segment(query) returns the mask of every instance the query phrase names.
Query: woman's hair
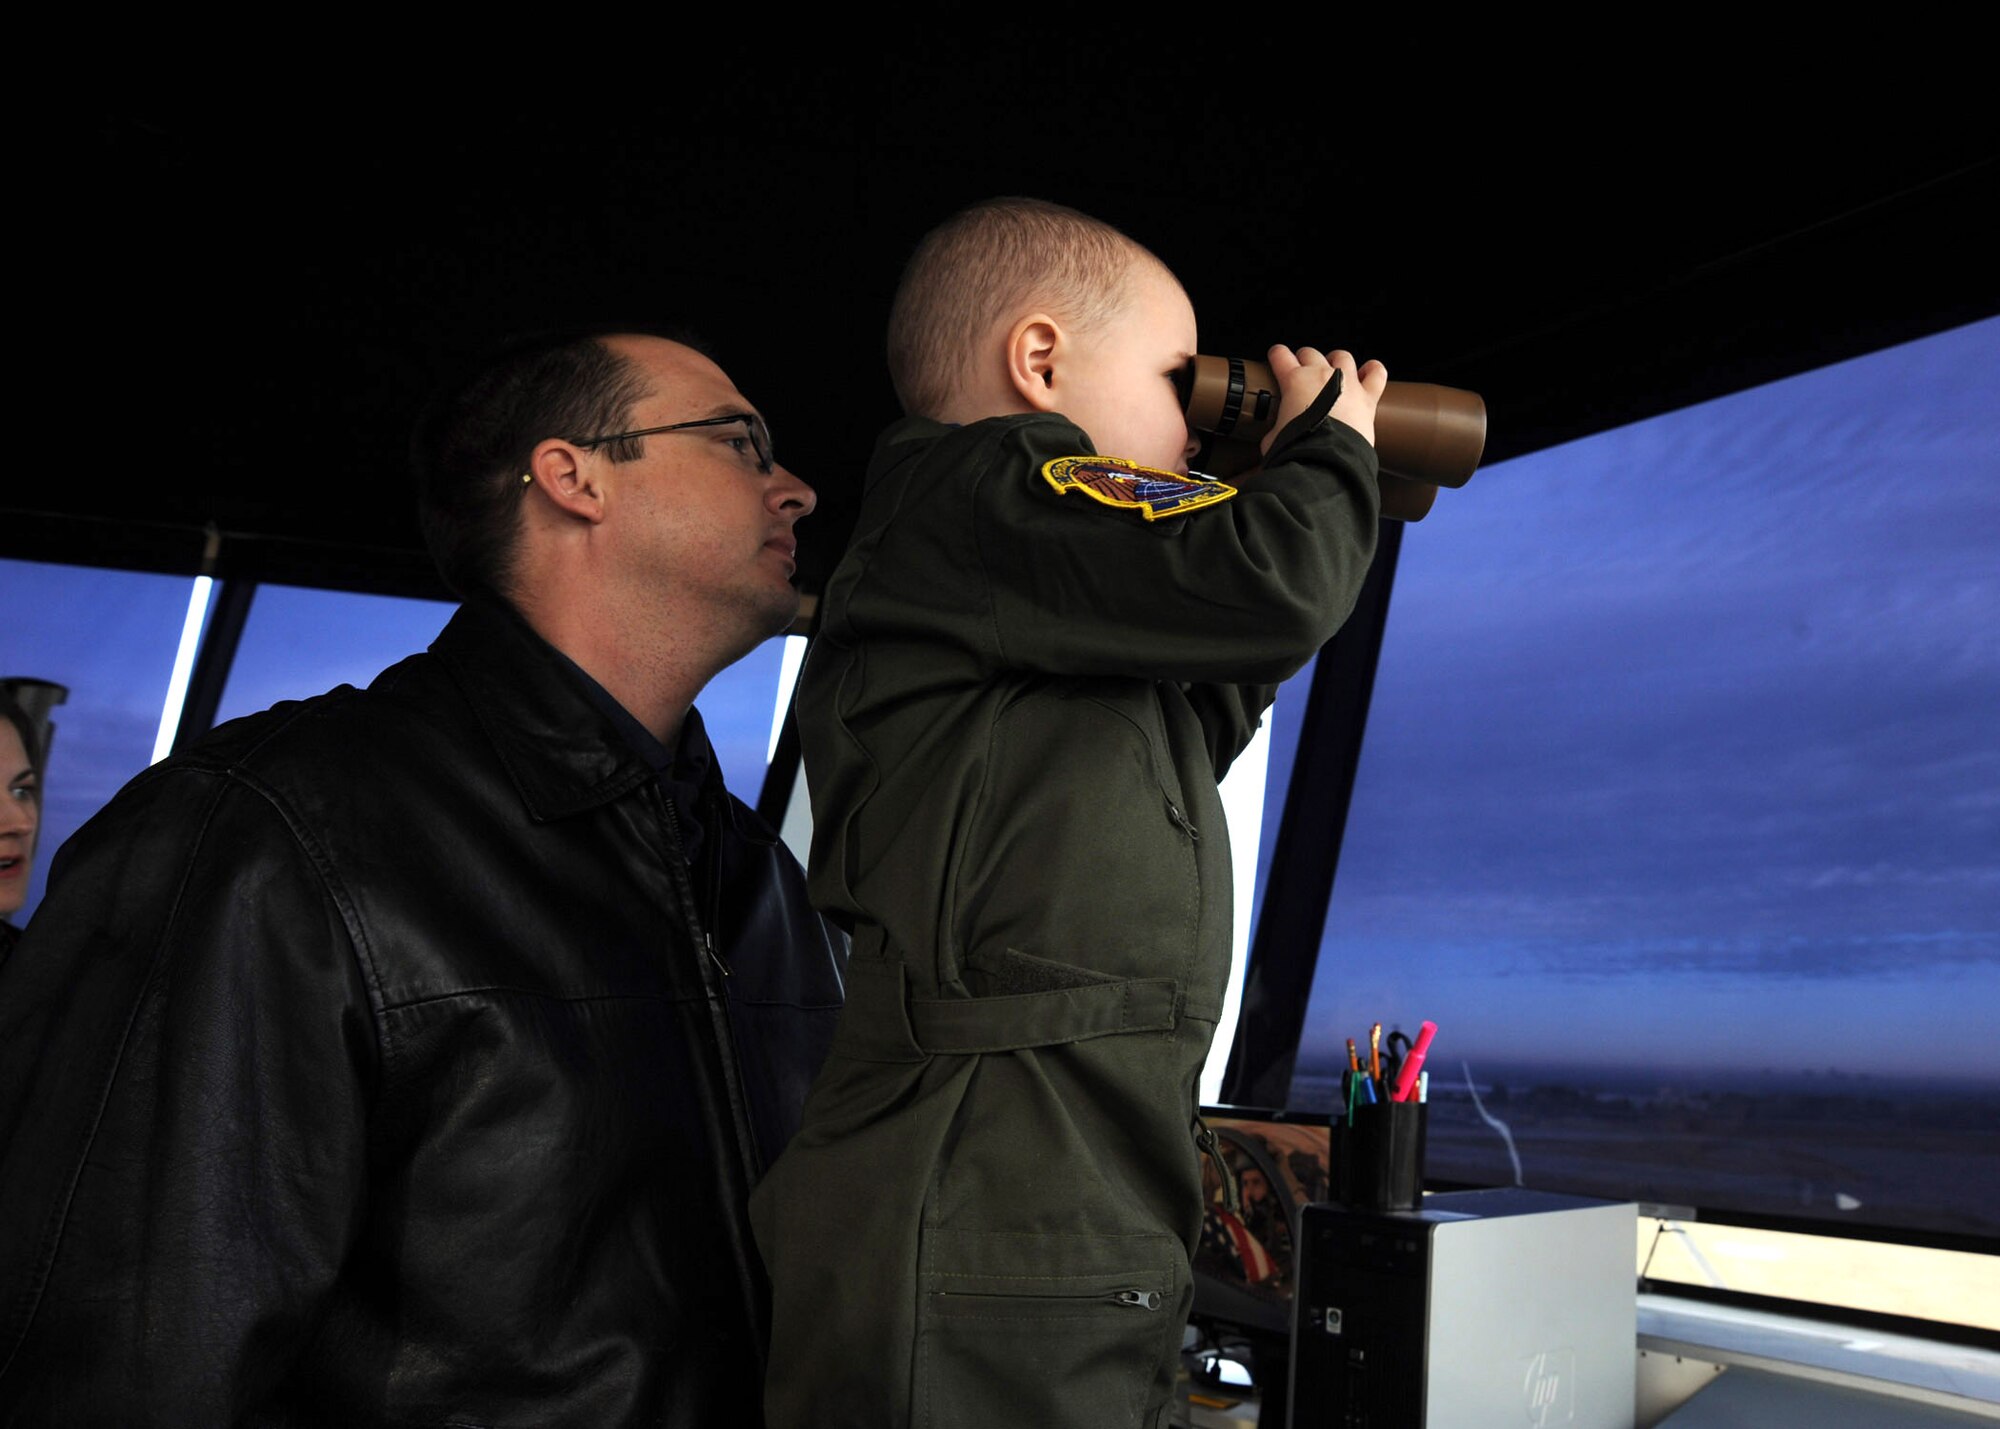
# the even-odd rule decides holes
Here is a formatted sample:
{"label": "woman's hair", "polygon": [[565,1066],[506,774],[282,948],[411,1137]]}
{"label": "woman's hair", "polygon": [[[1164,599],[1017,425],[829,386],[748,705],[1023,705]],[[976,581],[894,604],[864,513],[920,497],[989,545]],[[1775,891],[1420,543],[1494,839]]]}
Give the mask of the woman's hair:
{"label": "woman's hair", "polygon": [[13,697],[4,690],[0,690],[0,712],[16,729],[30,765],[38,774],[42,772],[44,755],[41,745],[40,730],[36,723]]}

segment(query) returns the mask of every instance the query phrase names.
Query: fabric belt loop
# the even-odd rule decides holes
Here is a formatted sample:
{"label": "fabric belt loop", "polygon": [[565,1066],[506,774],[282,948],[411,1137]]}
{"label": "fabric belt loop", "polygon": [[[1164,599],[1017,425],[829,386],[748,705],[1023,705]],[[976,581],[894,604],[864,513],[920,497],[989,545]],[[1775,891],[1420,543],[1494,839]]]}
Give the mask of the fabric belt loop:
{"label": "fabric belt loop", "polygon": [[845,1006],[836,1025],[831,1051],[835,1055],[871,1062],[918,1063],[926,1058],[912,1035],[905,1008],[907,972],[902,964],[893,960],[853,959],[848,963]]}

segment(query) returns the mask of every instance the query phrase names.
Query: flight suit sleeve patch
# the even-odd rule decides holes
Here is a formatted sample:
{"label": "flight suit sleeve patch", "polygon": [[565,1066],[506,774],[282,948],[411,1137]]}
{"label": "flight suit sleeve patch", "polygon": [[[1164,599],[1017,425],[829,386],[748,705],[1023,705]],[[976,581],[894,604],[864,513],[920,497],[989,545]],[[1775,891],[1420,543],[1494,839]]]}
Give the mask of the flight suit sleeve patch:
{"label": "flight suit sleeve patch", "polygon": [[1186,475],[1144,467],[1120,458],[1088,455],[1053,458],[1041,469],[1046,480],[1061,495],[1080,491],[1101,504],[1133,511],[1149,522],[1168,515],[1178,515],[1225,501],[1237,494],[1237,487],[1199,474]]}

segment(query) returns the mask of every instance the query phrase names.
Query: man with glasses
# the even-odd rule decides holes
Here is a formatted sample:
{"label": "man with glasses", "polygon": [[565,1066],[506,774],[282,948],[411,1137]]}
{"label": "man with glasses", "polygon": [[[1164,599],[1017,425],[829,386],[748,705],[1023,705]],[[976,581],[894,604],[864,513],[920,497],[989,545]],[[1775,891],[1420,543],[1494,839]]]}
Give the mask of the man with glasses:
{"label": "man with glasses", "polygon": [[765,825],[724,790],[693,702],[708,679],[795,618],[795,528],[814,494],[774,459],[764,420],[711,359],[681,341],[617,332],[538,341],[506,351],[432,404],[414,444],[427,542],[463,605],[433,645],[373,681],[237,721],[138,778],[62,850],[45,901],[0,982],[0,1419],[10,1424],[750,1425],[758,1419],[767,1296],[744,1213],[749,1189],[792,1133],[840,1000],[845,941],[811,912],[798,866]]}

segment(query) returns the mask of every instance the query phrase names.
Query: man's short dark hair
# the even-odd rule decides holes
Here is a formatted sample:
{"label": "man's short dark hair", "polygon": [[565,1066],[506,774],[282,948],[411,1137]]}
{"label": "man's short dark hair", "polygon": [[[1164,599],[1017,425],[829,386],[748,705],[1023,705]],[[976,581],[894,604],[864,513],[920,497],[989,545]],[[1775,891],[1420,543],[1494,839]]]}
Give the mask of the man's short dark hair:
{"label": "man's short dark hair", "polygon": [[[704,351],[690,336],[629,325],[537,335],[511,343],[435,394],[418,420],[412,443],[421,524],[426,544],[446,584],[461,598],[511,595],[524,481],[535,446],[552,436],[578,439],[625,429],[634,404],[649,393],[644,374],[609,348],[605,339],[624,334],[662,336]],[[639,441],[612,443],[598,449],[615,463],[636,459],[644,449]]]}

